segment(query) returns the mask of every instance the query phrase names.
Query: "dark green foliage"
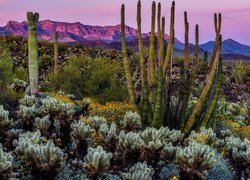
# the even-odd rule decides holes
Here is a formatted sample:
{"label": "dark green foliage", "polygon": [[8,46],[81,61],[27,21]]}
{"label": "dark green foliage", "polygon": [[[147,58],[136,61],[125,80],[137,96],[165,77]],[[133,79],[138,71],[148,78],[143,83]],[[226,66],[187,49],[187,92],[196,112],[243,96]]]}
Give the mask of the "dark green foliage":
{"label": "dark green foliage", "polygon": [[115,100],[120,101],[127,99],[127,94],[126,85],[119,81],[122,75],[121,71],[121,64],[118,62],[113,60],[100,58],[94,59],[88,56],[82,56],[76,57],[71,58],[68,63],[69,63],[53,82],[62,90],[68,93],[74,94],[79,100],[85,97],[90,97],[97,98],[100,102],[113,101]]}

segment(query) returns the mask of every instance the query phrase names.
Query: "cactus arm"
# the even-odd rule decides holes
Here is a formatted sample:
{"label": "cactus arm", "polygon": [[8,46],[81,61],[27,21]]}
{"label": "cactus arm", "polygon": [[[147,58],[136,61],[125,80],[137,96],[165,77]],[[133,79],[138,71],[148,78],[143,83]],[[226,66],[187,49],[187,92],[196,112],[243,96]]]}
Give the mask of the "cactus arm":
{"label": "cactus arm", "polygon": [[189,36],[188,38],[189,34],[189,24],[187,18],[187,13],[185,10],[184,14],[184,18],[185,30],[185,42],[184,57],[184,70],[187,71],[188,71],[188,60],[189,56],[188,58],[188,54],[189,48],[188,50],[189,43],[188,45],[189,41]]}
{"label": "cactus arm", "polygon": [[141,1],[139,0],[137,6],[137,21],[138,37],[138,41],[140,60],[140,72],[142,84],[142,113],[141,111],[142,117],[142,121],[143,125],[148,124],[149,124],[148,119],[148,112],[149,108],[148,99],[148,86],[146,72],[145,60],[143,54],[143,43],[142,38],[141,21]]}
{"label": "cactus arm", "polygon": [[57,75],[59,70],[58,55],[58,34],[59,33],[55,32],[54,37],[54,75]]}
{"label": "cactus arm", "polygon": [[222,61],[220,58],[219,62],[218,73],[218,80],[214,95],[210,105],[209,106],[205,116],[199,128],[209,126],[211,124],[211,120],[212,114],[213,113],[218,100],[218,98],[220,91],[222,83]]}
{"label": "cactus arm", "polygon": [[212,86],[216,71],[218,63],[220,57],[221,43],[221,36],[219,37],[220,41],[218,42],[220,42],[218,47],[215,60],[213,66],[213,67],[211,71],[209,75],[208,73],[206,80],[206,84],[202,91],[202,92],[198,100],[196,105],[193,110],[188,120],[184,129],[185,134],[186,133],[189,133],[192,129],[194,126],[196,122],[197,116],[201,109],[203,105],[206,100]]}
{"label": "cactus arm", "polygon": [[170,61],[173,48],[174,38],[174,28],[175,12],[175,3],[173,0],[171,9],[170,26],[170,31],[168,43],[166,56],[165,59],[163,66],[163,77],[165,80],[166,76],[167,70],[169,62]]}
{"label": "cactus arm", "polygon": [[123,59],[123,63],[125,71],[125,74],[127,82],[128,91],[131,103],[135,103],[136,101],[135,95],[134,88],[132,80],[130,65],[128,60],[128,56],[126,44],[125,35],[125,6],[126,5],[122,4],[121,11],[121,35],[122,47]]}
{"label": "cactus arm", "polygon": [[195,31],[195,43],[194,58],[197,65],[199,62],[199,26],[200,25],[196,24]]}

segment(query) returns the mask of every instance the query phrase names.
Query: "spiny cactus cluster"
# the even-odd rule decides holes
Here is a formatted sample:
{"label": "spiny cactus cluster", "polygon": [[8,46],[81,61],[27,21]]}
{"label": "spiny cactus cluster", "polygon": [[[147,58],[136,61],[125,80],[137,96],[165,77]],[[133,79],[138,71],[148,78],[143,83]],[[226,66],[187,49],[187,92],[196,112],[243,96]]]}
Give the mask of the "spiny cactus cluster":
{"label": "spiny cactus cluster", "polygon": [[122,174],[124,179],[129,180],[152,180],[152,177],[154,173],[154,169],[150,166],[149,166],[145,163],[139,163],[141,162],[138,163],[131,167],[127,173],[124,173]]}
{"label": "spiny cactus cluster", "polygon": [[211,169],[213,167],[216,160],[215,159],[215,153],[210,147],[203,144],[196,143],[194,142],[190,142],[188,146],[184,148],[185,149],[179,148],[177,149],[175,162],[178,164],[179,164],[188,171],[192,171],[194,170],[202,172],[202,171]]}
{"label": "spiny cactus cluster", "polygon": [[140,129],[142,125],[141,122],[141,118],[139,114],[138,113],[129,111],[130,112],[126,112],[126,114],[124,116],[123,121],[121,121],[121,126],[122,124],[123,128],[127,130]]}
{"label": "spiny cactus cluster", "polygon": [[97,175],[106,171],[110,165],[110,159],[111,159],[113,155],[110,153],[105,152],[101,146],[96,147],[98,148],[92,148],[90,147],[87,154],[84,158],[84,167],[83,167],[86,172],[91,176],[96,177],[96,175]]}
{"label": "spiny cactus cluster", "polygon": [[[12,162],[13,164],[13,156],[9,153],[7,153],[3,151],[2,147],[1,147],[0,148],[0,178],[7,178],[5,177],[6,175],[11,173],[13,167]],[[1,145],[0,143],[0,147]]]}
{"label": "spiny cactus cluster", "polygon": [[43,142],[40,131],[38,131],[34,133],[28,133],[21,135],[18,141],[14,141],[16,148],[15,150],[17,154],[21,156],[23,160],[29,164],[30,163],[31,163],[36,166],[36,168],[48,171],[54,168],[59,168],[61,165],[63,158],[63,153],[60,148],[56,147],[53,141],[54,140],[49,140],[48,142],[44,143]]}
{"label": "spiny cactus cluster", "polygon": [[76,122],[75,122],[71,124],[71,130],[72,128],[71,136],[75,144],[79,146],[80,144],[85,142],[86,143],[91,140],[91,134],[93,131],[90,126],[85,124],[84,122],[80,121]]}
{"label": "spiny cactus cluster", "polygon": [[4,110],[3,106],[1,104],[0,107],[0,133],[4,131],[4,130],[8,128],[12,125],[13,121],[12,119],[9,119],[9,112]]}

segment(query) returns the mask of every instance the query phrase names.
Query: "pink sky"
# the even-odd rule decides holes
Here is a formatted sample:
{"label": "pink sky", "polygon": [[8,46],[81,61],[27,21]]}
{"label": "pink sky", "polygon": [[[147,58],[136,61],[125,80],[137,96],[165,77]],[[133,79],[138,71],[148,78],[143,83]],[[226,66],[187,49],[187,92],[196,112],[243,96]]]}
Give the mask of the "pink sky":
{"label": "pink sky", "polygon": [[[120,6],[123,2],[126,6],[126,21],[128,26],[136,27],[136,8],[137,0],[0,0],[0,25],[5,25],[8,20],[22,21],[26,19],[26,11],[36,11],[40,13],[40,20],[47,19],[56,21],[77,22],[90,25],[115,25],[120,23]],[[250,0],[176,0],[176,37],[183,42],[184,29],[183,20],[183,13],[186,9],[188,13],[190,28],[190,41],[193,42],[194,27],[197,22],[200,26],[200,39],[201,43],[214,39],[213,18],[213,12],[222,12],[223,16],[223,22],[222,29],[223,39],[230,38],[246,44],[250,45]],[[143,16],[142,25],[144,32],[148,32],[150,28],[150,19],[151,13],[150,9],[152,0],[142,0],[142,10]],[[162,2],[163,15],[167,18],[166,26],[166,32],[168,35],[169,15],[171,0],[159,0],[155,2]]]}

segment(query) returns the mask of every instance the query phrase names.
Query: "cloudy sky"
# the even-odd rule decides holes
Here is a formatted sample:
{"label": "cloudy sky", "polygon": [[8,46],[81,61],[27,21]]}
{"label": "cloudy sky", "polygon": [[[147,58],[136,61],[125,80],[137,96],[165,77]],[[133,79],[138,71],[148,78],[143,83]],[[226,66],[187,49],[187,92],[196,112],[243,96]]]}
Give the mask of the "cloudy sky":
{"label": "cloudy sky", "polygon": [[[56,21],[75,22],[79,22],[90,25],[115,25],[120,23],[120,7],[123,2],[126,6],[126,22],[128,26],[136,27],[136,8],[137,0],[0,0],[0,26],[5,25],[8,20],[20,21],[26,20],[26,11],[36,11],[40,13],[40,20],[47,19]],[[184,30],[183,19],[183,12],[187,10],[190,26],[190,40],[193,41],[194,27],[197,22],[200,26],[200,39],[201,43],[214,39],[213,18],[213,12],[221,12],[223,15],[223,22],[222,29],[223,39],[232,38],[242,43],[250,45],[250,0],[176,0],[176,37],[182,41],[183,41]],[[150,28],[150,13],[151,0],[141,0],[143,17],[142,23],[143,31],[148,32]],[[168,34],[169,28],[169,17],[171,1],[169,0],[159,0],[155,2],[162,2],[163,14],[167,19],[166,25]]]}

